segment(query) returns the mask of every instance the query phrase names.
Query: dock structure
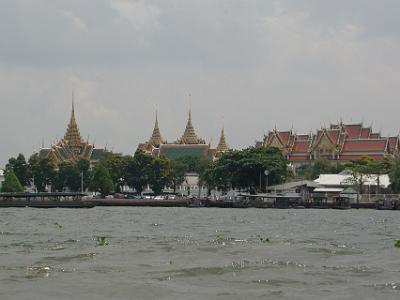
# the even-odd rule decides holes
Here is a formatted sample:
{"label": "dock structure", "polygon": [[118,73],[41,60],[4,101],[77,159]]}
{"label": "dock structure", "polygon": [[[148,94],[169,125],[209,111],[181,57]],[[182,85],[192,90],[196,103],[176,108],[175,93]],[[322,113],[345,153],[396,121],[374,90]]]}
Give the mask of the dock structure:
{"label": "dock structure", "polygon": [[0,207],[25,207],[48,208],[91,208],[96,206],[96,201],[88,200],[85,199],[86,194],[82,193],[61,192],[47,193],[0,193]]}

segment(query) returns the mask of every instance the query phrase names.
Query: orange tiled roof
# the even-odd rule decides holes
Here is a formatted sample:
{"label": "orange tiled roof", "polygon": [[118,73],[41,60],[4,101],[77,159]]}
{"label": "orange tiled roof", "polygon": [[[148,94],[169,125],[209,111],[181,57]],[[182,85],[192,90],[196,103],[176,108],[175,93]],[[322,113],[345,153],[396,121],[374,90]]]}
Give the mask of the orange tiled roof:
{"label": "orange tiled roof", "polygon": [[381,134],[379,133],[371,133],[369,137],[369,138],[374,139],[381,138]]}
{"label": "orange tiled roof", "polygon": [[347,134],[349,139],[354,139],[359,138],[362,130],[362,124],[356,124],[346,125],[344,123],[342,127],[344,131]]}
{"label": "orange tiled roof", "polygon": [[375,151],[380,151],[384,152],[386,150],[387,144],[387,139],[357,139],[353,140],[346,140],[344,144],[343,151],[344,152],[357,152],[370,151],[377,152]]}
{"label": "orange tiled roof", "polygon": [[393,152],[398,150],[399,144],[399,137],[389,137],[388,140],[388,147],[391,153],[393,153]]}
{"label": "orange tiled roof", "polygon": [[366,139],[370,137],[371,129],[370,127],[366,128],[362,128],[361,132],[360,133],[360,138],[362,139]]}
{"label": "orange tiled roof", "polygon": [[306,141],[300,141],[296,140],[294,143],[292,150],[292,153],[308,153],[308,151],[310,147],[310,141],[304,140]]}

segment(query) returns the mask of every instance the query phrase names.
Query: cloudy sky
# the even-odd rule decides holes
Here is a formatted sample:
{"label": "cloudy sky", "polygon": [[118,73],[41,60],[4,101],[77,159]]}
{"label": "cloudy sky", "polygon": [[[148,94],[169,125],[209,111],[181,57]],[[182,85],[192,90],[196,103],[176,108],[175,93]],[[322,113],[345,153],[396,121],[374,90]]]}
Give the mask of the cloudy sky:
{"label": "cloudy sky", "polygon": [[162,135],[171,142],[183,133],[189,107],[192,107],[194,125],[199,135],[215,144],[224,123],[228,144],[237,148],[249,146],[275,126],[284,129],[294,128],[299,132],[307,132],[341,119],[347,122],[363,122],[386,134],[397,135],[400,129],[399,113],[400,65],[400,2],[396,0],[339,0],[333,1],[307,0],[197,0],[0,0],[0,167],[11,157],[21,152],[28,156],[44,143],[48,146],[64,134],[70,116],[71,94],[74,89],[78,122],[82,136],[101,146],[105,145],[117,152],[133,153],[138,143],[147,140],[153,128],[155,108],[158,107]]}

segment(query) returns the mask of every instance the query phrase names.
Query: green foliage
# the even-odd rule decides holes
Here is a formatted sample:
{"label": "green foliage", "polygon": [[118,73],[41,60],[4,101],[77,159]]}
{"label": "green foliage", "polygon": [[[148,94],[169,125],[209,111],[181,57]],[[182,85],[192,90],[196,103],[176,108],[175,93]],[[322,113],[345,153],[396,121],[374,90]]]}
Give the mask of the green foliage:
{"label": "green foliage", "polygon": [[174,193],[175,193],[178,186],[179,186],[183,183],[185,179],[185,175],[187,168],[185,164],[185,163],[180,160],[176,159],[172,159],[174,160],[171,160],[171,167],[172,171],[171,178],[171,183]]}
{"label": "green foliage", "polygon": [[337,174],[343,171],[344,167],[343,165],[337,162],[330,161],[330,160],[324,157],[317,157],[310,165],[306,166],[304,170],[303,169],[304,174],[300,174],[300,175],[304,175],[305,179],[312,180],[317,179],[319,175],[324,174]]}
{"label": "green foliage", "polygon": [[371,174],[372,170],[371,167],[373,159],[367,157],[363,157],[363,158],[349,162],[345,165],[346,169],[350,171],[351,177],[348,182],[351,183],[357,188],[358,194],[361,194],[363,190],[363,187],[368,178],[372,173]]}
{"label": "green foliage", "polygon": [[161,194],[164,187],[171,184],[172,172],[170,161],[164,157],[161,156],[153,159],[151,165],[147,169],[150,188],[152,189],[155,195]]}
{"label": "green foliage", "polygon": [[46,158],[39,158],[37,154],[35,154],[30,157],[29,161],[29,165],[33,179],[35,185],[38,192],[44,192],[47,185],[52,184],[56,179],[56,167],[50,159]]}
{"label": "green foliage", "polygon": [[81,186],[81,175],[78,168],[76,164],[73,164],[69,162],[62,162],[58,167],[58,169],[54,183],[54,187],[55,187],[57,191],[62,191],[68,188],[70,191],[74,191],[75,192],[80,190]]}
{"label": "green foliage", "polygon": [[396,240],[396,241],[394,245],[395,247],[400,248],[400,240]]}
{"label": "green foliage", "polygon": [[117,190],[120,191],[122,190],[122,186],[126,180],[125,175],[125,171],[128,165],[132,158],[131,156],[125,156],[121,154],[108,152],[109,153],[104,154],[101,160],[101,164],[107,169],[115,185]]}
{"label": "green foliage", "polygon": [[230,188],[236,188],[248,190],[252,193],[259,191],[265,190],[267,176],[263,173],[267,170],[269,171],[268,180],[269,185],[281,183],[287,178],[288,174],[287,166],[288,162],[279,149],[275,148],[248,148],[243,150],[233,150],[222,154],[220,158],[208,168],[204,171],[204,178],[208,186],[213,186],[225,191]]}
{"label": "green foliage", "polygon": [[77,169],[81,177],[81,173],[83,176],[83,190],[86,190],[90,185],[92,179],[92,175],[93,175],[90,169],[90,164],[89,160],[85,159],[81,159],[77,161],[76,166]]}
{"label": "green foliage", "polygon": [[97,246],[105,246],[109,244],[109,243],[106,237],[104,236],[99,236],[101,237],[97,237],[96,242],[97,240]]}
{"label": "green foliage", "polygon": [[127,164],[125,168],[124,176],[127,184],[135,189],[137,193],[141,194],[142,192],[149,182],[149,174],[148,170],[152,163],[153,159],[150,155],[145,154],[143,151],[137,150],[133,158],[128,159]]}
{"label": "green foliage", "polygon": [[108,195],[112,192],[114,191],[114,185],[111,177],[108,171],[102,164],[98,164],[95,168],[93,174],[93,179],[90,186],[90,189],[95,192],[99,192],[100,193],[102,197],[104,197]]}
{"label": "green foliage", "polygon": [[400,156],[393,161],[393,162],[391,167],[389,171],[389,176],[391,184],[391,189],[395,192],[397,193],[400,192]]}
{"label": "green foliage", "polygon": [[24,191],[24,189],[16,175],[13,170],[14,169],[11,169],[7,170],[5,178],[3,183],[1,187],[1,192],[15,193]]}
{"label": "green foliage", "polygon": [[31,174],[30,169],[23,154],[19,154],[16,158],[10,158],[6,166],[6,171],[12,169],[22,185],[25,186],[29,185],[31,178]]}

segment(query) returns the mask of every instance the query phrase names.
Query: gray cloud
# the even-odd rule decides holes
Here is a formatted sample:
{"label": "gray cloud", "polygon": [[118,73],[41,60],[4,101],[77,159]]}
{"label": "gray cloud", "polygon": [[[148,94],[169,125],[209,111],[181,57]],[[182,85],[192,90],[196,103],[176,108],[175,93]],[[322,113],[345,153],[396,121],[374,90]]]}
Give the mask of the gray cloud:
{"label": "gray cloud", "polygon": [[99,146],[107,144],[116,151],[132,154],[138,143],[148,138],[152,130],[155,106],[159,109],[162,134],[171,142],[182,134],[191,101],[195,128],[203,138],[217,142],[219,131],[224,122],[228,141],[234,147],[248,147],[274,126],[308,131],[342,118],[346,121],[373,123],[375,128],[389,134],[398,134],[398,108],[400,56],[399,21],[400,4],[395,1],[337,1],[333,2],[284,0],[280,1],[177,1],[79,0],[61,1],[6,1],[0,1],[0,138],[0,166],[11,156],[21,152],[28,155],[39,148],[43,137],[47,145],[62,136],[69,118],[71,91],[75,90],[78,120],[82,135],[96,141]]}

